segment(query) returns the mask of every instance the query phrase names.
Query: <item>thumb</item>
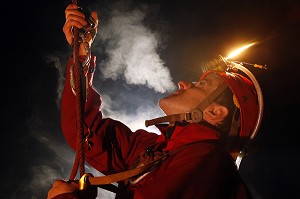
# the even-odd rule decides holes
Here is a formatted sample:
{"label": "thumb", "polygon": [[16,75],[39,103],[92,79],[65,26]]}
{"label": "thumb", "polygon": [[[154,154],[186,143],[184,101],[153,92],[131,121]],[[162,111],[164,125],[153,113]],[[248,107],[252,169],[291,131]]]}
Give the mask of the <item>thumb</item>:
{"label": "thumb", "polygon": [[98,26],[98,22],[99,22],[98,16],[96,11],[92,11],[94,12],[91,12],[91,16],[93,19],[95,23],[95,28],[99,27]]}

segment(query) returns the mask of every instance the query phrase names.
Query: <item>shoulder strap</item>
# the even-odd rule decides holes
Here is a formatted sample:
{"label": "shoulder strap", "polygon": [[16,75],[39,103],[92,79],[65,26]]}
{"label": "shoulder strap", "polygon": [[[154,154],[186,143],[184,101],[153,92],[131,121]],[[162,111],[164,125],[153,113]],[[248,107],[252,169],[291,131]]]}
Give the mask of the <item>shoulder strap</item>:
{"label": "shoulder strap", "polygon": [[112,183],[121,181],[127,179],[128,179],[146,172],[147,171],[157,163],[162,160],[168,157],[193,144],[199,143],[200,142],[204,142],[208,140],[200,140],[202,141],[198,141],[187,144],[172,151],[163,155],[156,159],[152,161],[147,164],[140,167],[121,172],[104,176],[93,177],[88,177],[88,182],[93,186],[98,186],[102,187],[102,185],[107,185]]}
{"label": "shoulder strap", "polygon": [[171,152],[173,153],[167,153],[154,160],[143,166],[125,171],[117,173],[104,176],[93,177],[89,177],[88,180],[90,184],[90,185],[95,186],[110,184],[116,182],[118,182],[122,180],[128,179],[143,173],[150,169],[154,164],[167,157],[173,154],[174,154],[175,151]]}

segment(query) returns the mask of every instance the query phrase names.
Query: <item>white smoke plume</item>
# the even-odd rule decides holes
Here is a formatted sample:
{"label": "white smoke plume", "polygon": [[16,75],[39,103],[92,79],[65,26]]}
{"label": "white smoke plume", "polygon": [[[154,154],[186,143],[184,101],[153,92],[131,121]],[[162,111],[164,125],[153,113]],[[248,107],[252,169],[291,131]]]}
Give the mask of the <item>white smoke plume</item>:
{"label": "white smoke plume", "polygon": [[151,102],[146,102],[143,104],[139,105],[139,107],[133,112],[127,113],[126,109],[118,110],[114,110],[112,107],[113,104],[115,104],[115,100],[113,101],[109,95],[103,94],[102,93],[102,98],[104,102],[102,108],[105,113],[104,117],[107,116],[120,121],[127,125],[132,131],[135,131],[139,129],[146,129],[147,131],[155,133],[160,134],[160,132],[155,126],[145,127],[145,119],[151,119],[156,117],[161,116],[162,113],[160,109],[156,105],[149,103]]}
{"label": "white smoke plume", "polygon": [[111,12],[110,17],[100,28],[98,36],[106,45],[105,52],[109,58],[100,64],[100,69],[102,72],[104,78],[111,78],[115,80],[119,78],[124,78],[128,84],[140,85],[144,85],[158,92],[162,93],[173,90],[176,86],[173,82],[168,69],[160,58],[157,52],[158,42],[156,34],[143,25],[143,20],[145,16],[145,12],[136,9],[132,11],[121,11],[116,9]]}
{"label": "white smoke plume", "polygon": [[[48,55],[47,57],[46,55],[45,63],[48,64],[49,64],[57,69],[58,74],[57,83],[57,96],[56,101],[58,108],[60,105],[61,101],[61,96],[65,79],[64,72],[65,66],[62,66],[61,60],[57,56],[53,55]],[[65,56],[65,60],[68,60],[67,57],[68,56]],[[66,63],[62,63],[65,65],[66,65]]]}

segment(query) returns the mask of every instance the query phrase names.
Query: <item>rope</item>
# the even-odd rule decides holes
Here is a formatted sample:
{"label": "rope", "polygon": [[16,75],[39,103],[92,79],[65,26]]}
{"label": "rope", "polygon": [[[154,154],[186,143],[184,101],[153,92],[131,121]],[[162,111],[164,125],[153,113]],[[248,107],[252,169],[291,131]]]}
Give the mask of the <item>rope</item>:
{"label": "rope", "polygon": [[[77,138],[77,144],[75,160],[73,166],[73,168],[71,172],[70,179],[71,180],[75,179],[78,168],[79,167],[80,174],[80,178],[85,173],[84,168],[84,139],[83,116],[83,112],[84,108],[83,99],[82,85],[83,83],[81,67],[79,60],[79,45],[80,47],[79,38],[79,32],[78,28],[74,27],[74,44],[73,48],[74,68],[75,85],[76,97],[76,104],[77,118],[76,122]],[[72,0],[73,5],[74,4],[78,4],[76,0]]]}

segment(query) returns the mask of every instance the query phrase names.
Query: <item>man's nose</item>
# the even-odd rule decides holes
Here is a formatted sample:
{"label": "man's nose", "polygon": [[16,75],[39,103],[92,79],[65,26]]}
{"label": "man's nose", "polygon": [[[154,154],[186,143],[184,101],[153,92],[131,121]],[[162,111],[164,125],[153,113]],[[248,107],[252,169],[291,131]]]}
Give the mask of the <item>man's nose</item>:
{"label": "man's nose", "polygon": [[191,82],[183,81],[179,81],[178,84],[179,89],[186,89],[190,88],[193,84]]}

